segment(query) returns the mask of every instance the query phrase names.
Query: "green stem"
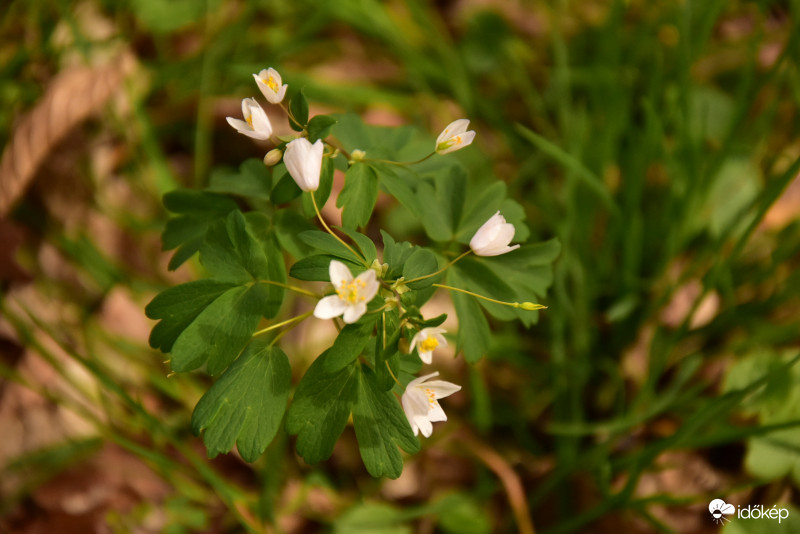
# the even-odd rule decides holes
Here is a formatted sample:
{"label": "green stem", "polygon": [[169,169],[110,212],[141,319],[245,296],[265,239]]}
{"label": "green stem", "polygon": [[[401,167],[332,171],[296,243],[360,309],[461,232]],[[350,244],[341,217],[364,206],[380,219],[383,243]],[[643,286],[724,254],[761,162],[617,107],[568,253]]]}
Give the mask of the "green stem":
{"label": "green stem", "polygon": [[433,286],[459,292],[481,299],[498,304],[516,308],[522,308],[529,311],[548,308],[546,306],[529,302],[525,302],[521,303],[517,302],[507,302],[494,299],[463,289],[441,284],[434,283]]}
{"label": "green stem", "polygon": [[[331,235],[350,251],[356,258],[361,258],[361,255],[355,252],[355,250],[334,233],[326,223],[323,218],[317,204],[313,190],[310,193],[314,209],[318,218],[320,222],[327,232]],[[369,268],[369,265],[367,264],[365,259],[359,261],[366,267]]]}
{"label": "green stem", "polygon": [[313,311],[309,311],[305,313],[298,316],[293,317],[284,321],[269,326],[265,328],[254,333],[253,336],[254,337],[265,333],[282,327],[295,322],[299,322],[303,320],[313,314]]}
{"label": "green stem", "polygon": [[385,163],[393,165],[402,166],[408,166],[417,164],[421,163],[425,161],[437,153],[435,151],[418,160],[409,162],[398,162],[389,160],[379,159],[367,158],[362,161],[367,162],[372,162]]}
{"label": "green stem", "polygon": [[446,265],[437,271],[433,273],[415,278],[410,280],[404,280],[403,282],[406,284],[422,280],[439,275],[450,267],[457,262],[472,252],[473,250],[469,249],[451,261]]}
{"label": "green stem", "polygon": [[275,281],[267,280],[259,280],[258,283],[273,285],[280,287],[311,297],[318,299],[322,298],[322,295],[294,286]]}
{"label": "green stem", "polygon": [[399,381],[391,369],[391,368],[387,359],[384,362],[386,366],[389,373],[394,380],[401,388],[404,387]]}

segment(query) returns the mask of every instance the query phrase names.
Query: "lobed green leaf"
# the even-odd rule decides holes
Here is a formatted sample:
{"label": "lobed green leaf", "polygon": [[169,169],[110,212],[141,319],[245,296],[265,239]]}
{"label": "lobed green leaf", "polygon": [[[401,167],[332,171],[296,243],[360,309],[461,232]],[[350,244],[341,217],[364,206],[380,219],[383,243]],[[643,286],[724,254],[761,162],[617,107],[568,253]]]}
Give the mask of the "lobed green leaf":
{"label": "lobed green leaf", "polygon": [[402,409],[394,394],[379,387],[375,373],[366,366],[362,366],[357,401],[353,408],[353,421],[362,459],[368,472],[374,477],[384,476],[395,479],[400,476],[403,466],[403,460],[398,447],[409,453],[419,452],[420,446],[418,439],[414,435]]}
{"label": "lobed green leaf", "polygon": [[175,341],[178,337],[206,307],[227,291],[235,286],[233,284],[210,279],[203,279],[182,284],[167,289],[157,295],[145,308],[145,313],[148,318],[161,321],[154,326],[149,338],[150,346],[166,353],[170,352]]}
{"label": "lobed green leaf", "polygon": [[329,458],[336,442],[346,425],[358,395],[359,372],[357,364],[353,363],[333,373],[327,372],[325,361],[329,356],[330,350],[320,355],[306,372],[298,385],[287,416],[286,429],[289,434],[297,435],[297,452],[307,463],[312,464]]}
{"label": "lobed green leaf", "polygon": [[261,317],[267,293],[263,285],[236,286],[228,290],[206,307],[179,335],[172,346],[171,368],[178,373],[195,370],[207,362],[208,374],[215,375],[224,370],[237,356],[249,341]]}
{"label": "lobed green leaf", "polygon": [[267,340],[256,340],[249,344],[240,357],[231,365],[202,397],[195,408],[192,417],[192,429],[196,436],[204,430],[203,439],[210,458],[231,450],[235,442],[243,459],[251,463],[260,456],[275,436],[285,412],[291,384],[291,368],[287,355],[278,347],[271,346]]}
{"label": "lobed green leaf", "polygon": [[342,215],[342,224],[347,228],[365,227],[369,221],[371,215],[376,203],[378,194],[378,179],[373,168],[369,165],[364,163],[354,163],[345,174],[345,184],[336,202],[337,207],[343,208]]}

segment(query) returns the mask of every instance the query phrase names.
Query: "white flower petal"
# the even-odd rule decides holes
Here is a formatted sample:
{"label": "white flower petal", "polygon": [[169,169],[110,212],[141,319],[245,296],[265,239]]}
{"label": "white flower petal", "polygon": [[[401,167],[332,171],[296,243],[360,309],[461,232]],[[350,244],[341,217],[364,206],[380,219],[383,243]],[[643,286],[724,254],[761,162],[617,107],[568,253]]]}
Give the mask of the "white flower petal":
{"label": "white flower petal", "polygon": [[329,267],[329,274],[331,282],[336,287],[340,286],[341,282],[350,282],[353,278],[349,268],[341,262],[337,260],[331,260]]}
{"label": "white flower petal", "polygon": [[439,375],[439,372],[437,371],[412,380],[408,385],[407,388],[409,388],[413,386],[418,386],[430,378],[434,377]]}
{"label": "white flower petal", "polygon": [[418,353],[420,358],[423,362],[427,364],[431,364],[432,362],[432,351],[419,351]]}
{"label": "white flower petal", "polygon": [[359,291],[359,295],[364,297],[366,302],[370,302],[375,296],[380,286],[376,279],[376,272],[370,269],[359,274],[356,279],[365,282],[365,287]]}
{"label": "white flower petal", "polygon": [[351,305],[347,305],[344,312],[343,317],[344,322],[348,324],[354,323],[360,319],[363,316],[367,309],[367,305],[366,302],[361,302]]}
{"label": "white flower petal", "polygon": [[519,244],[512,247],[508,246],[514,235],[515,230],[513,224],[507,223],[499,211],[477,230],[470,242],[470,247],[477,256],[494,256],[506,253],[519,247]]}
{"label": "white flower petal", "polygon": [[336,295],[331,295],[321,299],[316,306],[313,315],[318,318],[323,319],[330,319],[342,315],[347,309],[344,302]]}
{"label": "white flower petal", "polygon": [[433,427],[431,423],[426,416],[414,416],[414,422],[419,429],[423,436],[428,437],[432,434]]}
{"label": "white flower petal", "polygon": [[434,402],[429,405],[428,412],[426,416],[428,420],[432,422],[436,422],[447,421],[447,417],[445,413],[441,407],[438,402]]}
{"label": "white flower petal", "polygon": [[470,121],[467,119],[457,119],[445,127],[436,140],[436,145],[438,145],[442,142],[447,140],[466,131]]}
{"label": "white flower petal", "polygon": [[456,392],[461,390],[461,386],[446,381],[436,380],[434,381],[426,382],[423,386],[428,389],[432,390],[437,400],[451,395]]}
{"label": "white flower petal", "polygon": [[251,120],[253,124],[253,129],[263,134],[268,138],[272,135],[272,126],[266,113],[260,106],[256,108],[251,108],[252,115]]}
{"label": "white flower petal", "polygon": [[284,155],[284,162],[289,173],[300,188],[304,191],[317,191],[319,184],[324,146],[321,140],[317,140],[313,145],[305,138],[299,138],[288,143]]}

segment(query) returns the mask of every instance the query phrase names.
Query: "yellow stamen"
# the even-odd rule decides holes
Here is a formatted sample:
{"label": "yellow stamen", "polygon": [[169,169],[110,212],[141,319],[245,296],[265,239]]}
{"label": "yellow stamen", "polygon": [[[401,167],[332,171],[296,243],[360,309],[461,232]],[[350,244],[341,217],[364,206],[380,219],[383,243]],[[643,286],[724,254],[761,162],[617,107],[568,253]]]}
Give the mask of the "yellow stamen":
{"label": "yellow stamen", "polygon": [[420,344],[420,348],[422,352],[430,352],[434,350],[439,344],[438,340],[431,336],[426,339]]}
{"label": "yellow stamen", "polygon": [[248,125],[252,128],[253,128],[252,115],[249,115],[245,117],[245,119]]}
{"label": "yellow stamen", "polygon": [[366,284],[363,280],[355,279],[348,282],[349,281],[342,280],[339,287],[335,290],[340,299],[348,302],[354,304],[358,302],[362,302],[366,300],[364,296],[359,294],[359,288],[365,288]]}
{"label": "yellow stamen", "polygon": [[268,80],[263,80],[266,85],[272,90],[277,93],[279,89],[279,86],[273,76],[269,76]]}

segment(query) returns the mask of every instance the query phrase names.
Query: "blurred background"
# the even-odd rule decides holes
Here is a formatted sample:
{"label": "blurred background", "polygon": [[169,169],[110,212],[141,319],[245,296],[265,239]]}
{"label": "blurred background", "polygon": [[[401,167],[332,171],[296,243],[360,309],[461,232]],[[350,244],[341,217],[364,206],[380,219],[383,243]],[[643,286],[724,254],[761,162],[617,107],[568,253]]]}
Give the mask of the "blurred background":
{"label": "blurred background", "polygon": [[[0,315],[0,532],[252,532],[421,533],[719,532],[708,509],[710,500],[789,509],[783,524],[732,519],[723,532],[800,532],[800,368],[795,364],[800,338],[800,186],[798,1],[682,0],[552,0],[341,0],[334,2],[263,0],[12,0],[3,4],[0,26]],[[231,453],[208,461],[201,441],[190,432],[190,411],[211,382],[195,373],[168,378],[164,355],[147,347],[151,326],[142,309],[159,290],[202,275],[196,261],[170,273],[159,237],[167,218],[160,196],[177,187],[203,187],[212,169],[263,156],[268,148],[236,134],[225,122],[256,89],[251,74],[275,66],[291,86],[304,86],[314,113],[352,111],[379,125],[413,124],[434,136],[453,119],[467,117],[479,135],[466,156],[472,172],[502,180],[526,211],[532,242],[557,237],[563,245],[538,325],[493,323],[493,347],[473,368],[457,357],[447,364],[464,389],[446,401],[450,422],[441,424],[397,480],[374,480],[361,465],[352,428],[346,429],[329,461],[310,467],[294,454],[293,440],[282,433],[252,466]],[[369,227],[424,242],[420,224],[386,197]],[[325,342],[309,329],[287,340],[296,378]],[[286,125],[276,106],[272,123]]]}

